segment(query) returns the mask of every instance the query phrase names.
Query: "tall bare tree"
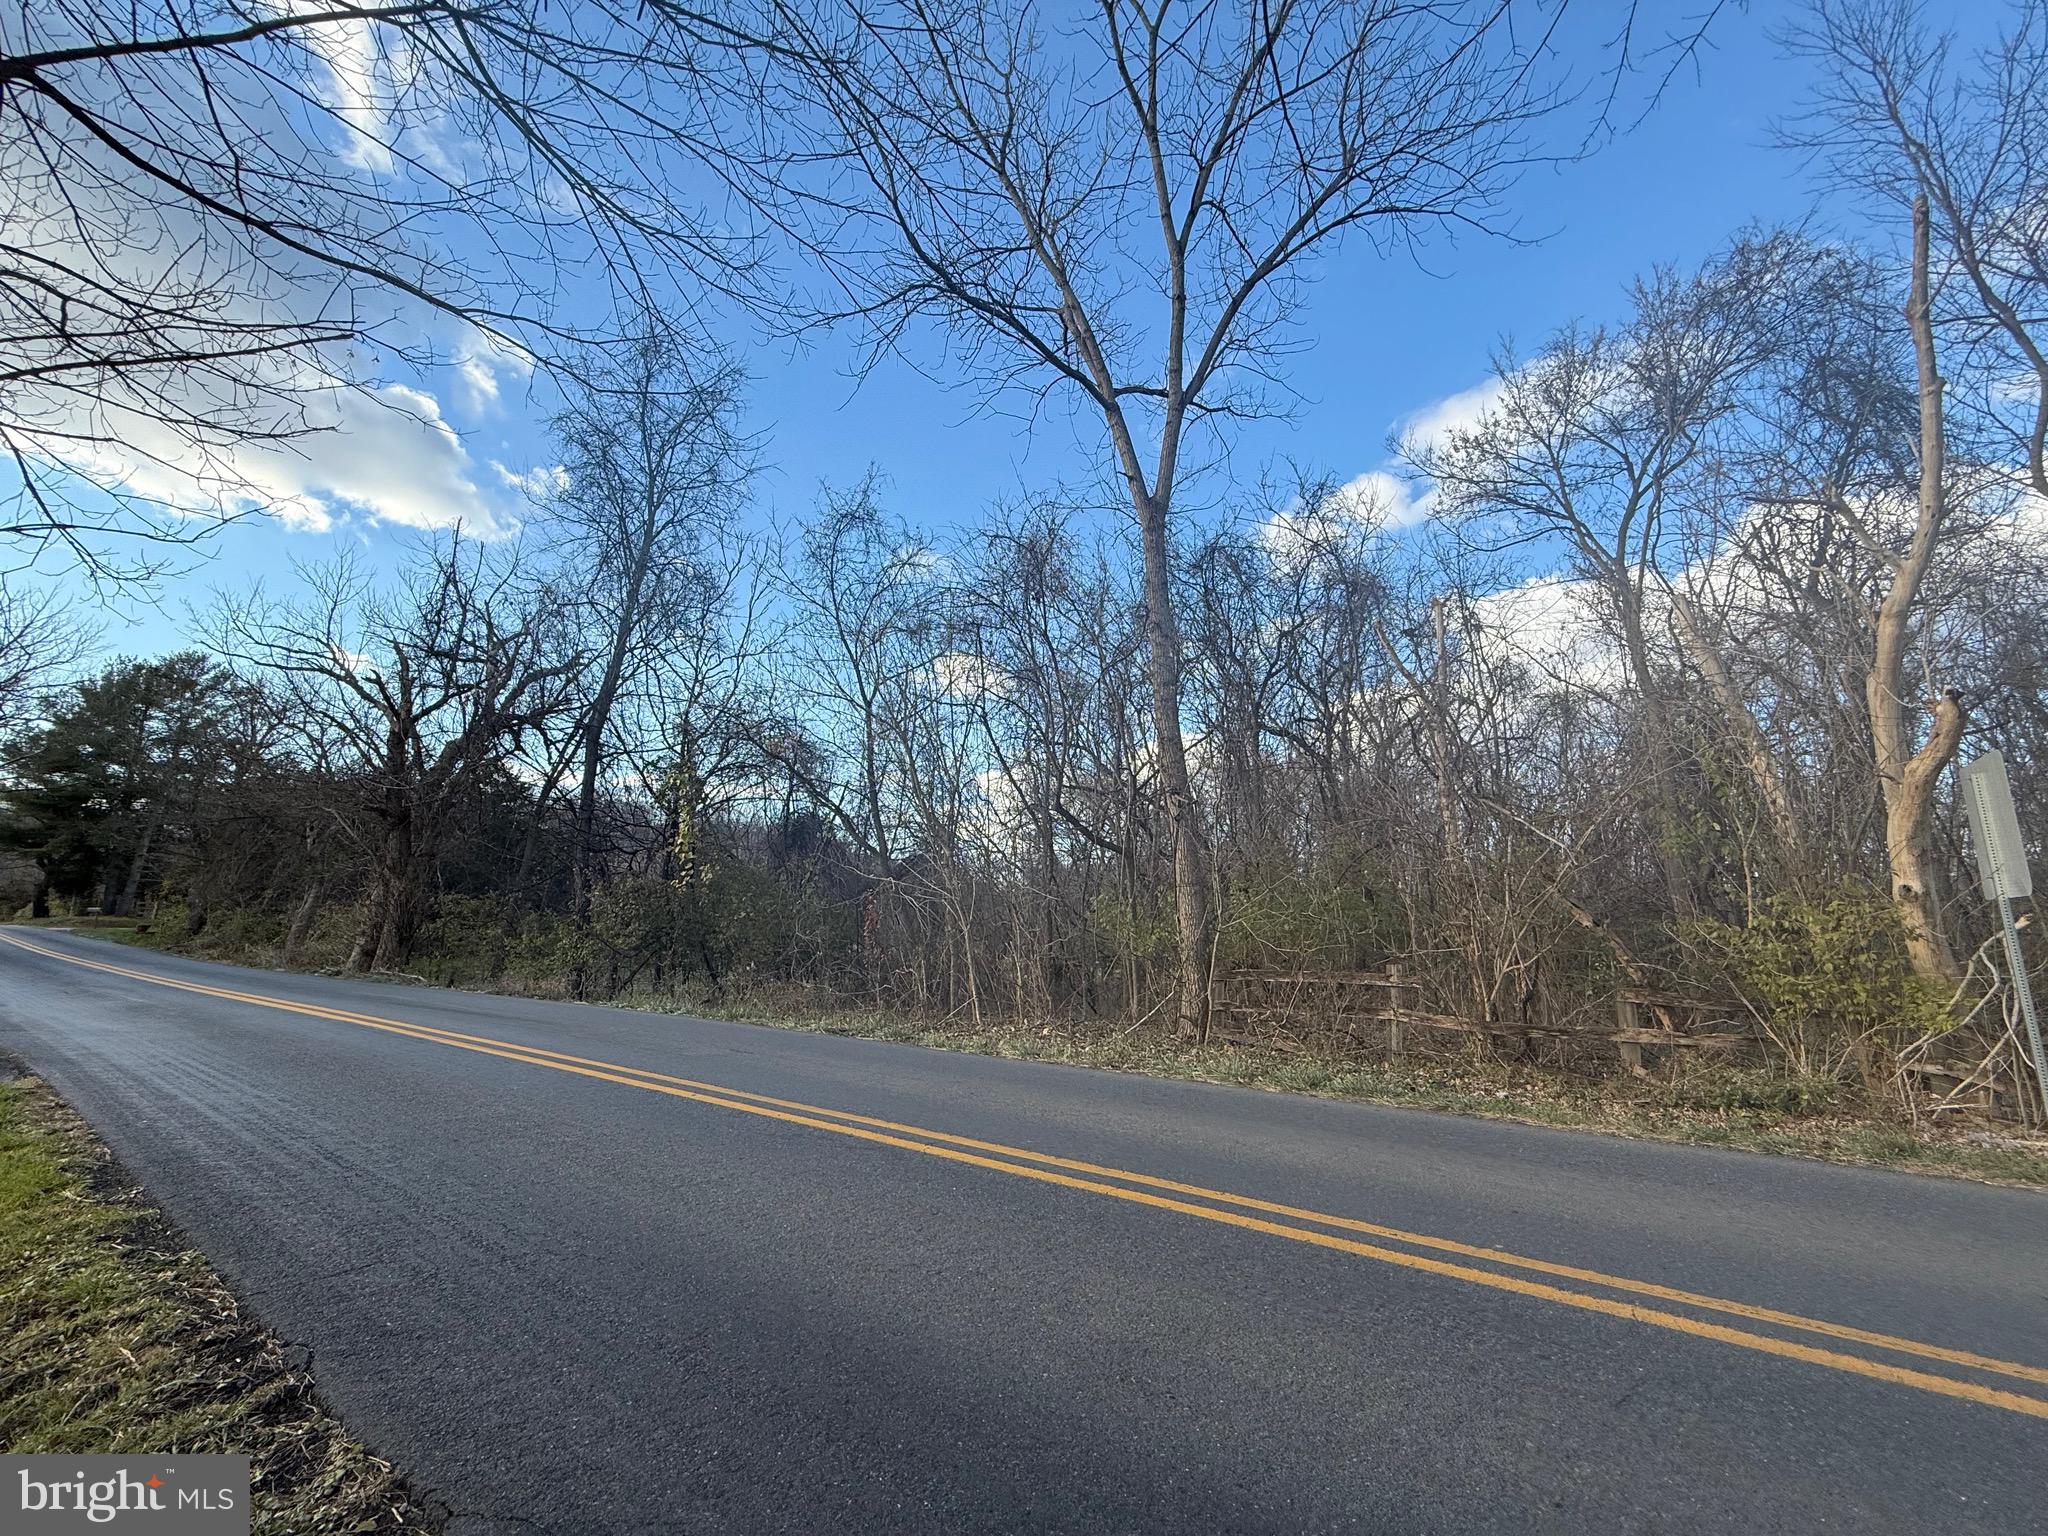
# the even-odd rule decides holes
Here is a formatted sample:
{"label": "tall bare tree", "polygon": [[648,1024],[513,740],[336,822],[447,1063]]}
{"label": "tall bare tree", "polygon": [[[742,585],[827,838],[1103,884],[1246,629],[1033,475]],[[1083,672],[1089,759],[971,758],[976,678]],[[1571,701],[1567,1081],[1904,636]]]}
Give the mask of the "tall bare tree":
{"label": "tall bare tree", "polygon": [[229,656],[261,670],[288,697],[302,757],[339,788],[344,799],[339,819],[368,867],[368,892],[348,966],[359,971],[404,965],[432,908],[449,826],[465,797],[502,764],[524,735],[570,707],[571,682],[584,664],[566,632],[563,607],[551,591],[524,583],[510,564],[457,542],[428,553],[393,591],[380,591],[359,566],[346,561],[311,573],[304,596],[278,601],[260,593],[226,601],[216,619],[219,642]]}
{"label": "tall bare tree", "polygon": [[1938,782],[1960,745],[1967,717],[1960,693],[1953,686],[1940,688],[1925,702],[1932,718],[1923,740],[1912,715],[1921,692],[1910,683],[1906,667],[1918,605],[1950,511],[1944,397],[1932,326],[1928,207],[1924,197],[1914,204],[1910,290],[1905,309],[1916,362],[1919,438],[1912,532],[1904,550],[1894,557],[1876,614],[1873,653],[1866,683],[1871,735],[1883,797],[1893,899],[1905,923],[1915,966],[1935,979],[1950,980],[1961,970],[1942,927],[1932,841],[1934,799]]}
{"label": "tall bare tree", "polygon": [[2040,105],[2048,96],[2048,2],[2020,0],[2005,7],[2006,23],[1990,43],[1969,55],[1952,35],[1933,29],[1927,9],[1906,0],[1822,0],[1789,35],[1794,50],[1818,66],[1818,84],[1807,111],[1786,125],[1785,138],[1825,163],[1835,181],[1874,195],[1903,219],[1924,201],[1932,275],[1927,318],[1951,346],[1982,355],[1970,371],[1988,385],[1983,391],[1947,402],[1952,416],[1977,415],[1997,431],[2031,489],[2048,497],[2048,130]]}
{"label": "tall bare tree", "polygon": [[[2027,0],[2009,6],[2004,30],[1972,60],[1908,0],[1821,0],[1788,36],[1794,50],[1818,65],[1818,83],[1807,111],[1785,127],[1786,140],[1816,156],[1839,181],[1873,195],[1910,223],[1906,324],[1912,348],[1917,416],[1910,537],[1888,556],[1888,577],[1876,606],[1867,692],[1869,726],[1883,798],[1893,897],[1909,930],[1915,966],[1934,979],[1952,979],[1961,968],[1943,929],[1932,832],[1937,782],[1957,752],[1968,722],[1963,696],[1925,667],[1926,689],[1908,679],[1908,659],[1926,627],[1918,608],[1961,501],[1978,500],[1962,482],[2006,473],[2037,496],[2048,497],[2048,142],[2040,106],[2048,81],[2048,4]],[[1968,371],[1976,387],[1956,394],[1943,376],[1942,357]],[[1923,736],[1913,699],[1922,693],[1929,719]],[[1966,445],[1968,474],[1958,473],[1958,441]]]}
{"label": "tall bare tree", "polygon": [[598,871],[597,810],[603,766],[616,755],[609,738],[622,690],[648,671],[671,642],[668,630],[694,620],[693,595],[707,580],[712,547],[735,504],[746,473],[748,446],[735,421],[743,379],[738,369],[707,344],[651,328],[629,342],[581,387],[553,425],[564,455],[562,484],[551,502],[551,536],[575,591],[582,636],[598,658],[580,725],[580,779],[577,792],[572,904],[578,917],[586,916]]}
{"label": "tall bare tree", "polygon": [[[1553,550],[1611,618],[1627,683],[1635,690],[1651,777],[1656,851],[1672,913],[1692,912],[1697,853],[1689,845],[1677,717],[1687,690],[1672,664],[1689,664],[1705,681],[1786,856],[1796,859],[1802,840],[1786,780],[1749,704],[1741,697],[1691,589],[1724,557],[1714,542],[1743,532],[1715,518],[1704,548],[1690,526],[1703,503],[1728,497],[1726,461],[1810,313],[1814,295],[1838,295],[1834,257],[1795,235],[1781,231],[1745,237],[1691,276],[1662,271],[1635,285],[1629,318],[1612,328],[1562,331],[1531,357],[1497,359],[1495,403],[1473,425],[1408,445],[1409,462],[1436,486],[1437,506],[1486,547]],[[1678,640],[1679,657],[1667,658],[1658,637],[1668,627]]]}
{"label": "tall bare tree", "polygon": [[1213,915],[1210,854],[1183,738],[1183,648],[1171,576],[1173,531],[1195,429],[1254,411],[1300,305],[1312,258],[1352,231],[1391,249],[1439,227],[1487,227],[1498,195],[1528,154],[1522,131],[1555,102],[1537,77],[1547,19],[1506,3],[1417,7],[1365,0],[1256,3],[1113,0],[1069,10],[1040,3],[998,8],[963,0],[908,0],[847,6],[779,0],[772,8],[783,49],[775,119],[793,127],[774,166],[782,220],[827,266],[841,297],[814,317],[867,320],[878,350],[899,346],[921,321],[942,327],[956,360],[992,387],[1067,396],[1098,421],[1139,535],[1150,673],[1153,750],[1174,852],[1180,1020],[1198,1036],[1207,1030]]}

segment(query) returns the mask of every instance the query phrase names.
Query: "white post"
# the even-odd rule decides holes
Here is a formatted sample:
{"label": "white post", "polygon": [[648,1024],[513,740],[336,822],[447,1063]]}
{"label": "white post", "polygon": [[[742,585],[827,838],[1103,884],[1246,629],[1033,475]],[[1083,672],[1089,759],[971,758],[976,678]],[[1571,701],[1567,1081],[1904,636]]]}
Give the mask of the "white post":
{"label": "white post", "polygon": [[1986,752],[1962,771],[1966,805],[1983,890],[1998,903],[2012,985],[2019,997],[2044,1114],[2048,1116],[2048,1062],[2012,906],[2012,898],[2032,895],[2031,874],[2002,755],[1995,750]]}
{"label": "white post", "polygon": [[2010,899],[2001,895],[1999,901],[2009,972],[2020,1002],[2021,1010],[2028,1036],[2044,1117],[2048,1120],[2048,1053],[2044,1053],[2043,1038]]}

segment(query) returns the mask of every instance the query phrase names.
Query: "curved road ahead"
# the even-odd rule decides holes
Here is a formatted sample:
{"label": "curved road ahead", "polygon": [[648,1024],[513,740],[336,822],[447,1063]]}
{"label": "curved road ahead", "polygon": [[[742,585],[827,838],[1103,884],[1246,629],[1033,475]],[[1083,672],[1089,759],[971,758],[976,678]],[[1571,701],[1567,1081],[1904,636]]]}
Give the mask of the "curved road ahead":
{"label": "curved road ahead", "polygon": [[2048,1199],[2030,1192],[607,1009],[260,972],[176,959],[45,930],[0,929],[0,1045],[62,1091],[266,1322],[312,1352],[318,1382],[354,1432],[453,1512],[452,1533],[851,1532],[1997,1531],[2048,1530]]}

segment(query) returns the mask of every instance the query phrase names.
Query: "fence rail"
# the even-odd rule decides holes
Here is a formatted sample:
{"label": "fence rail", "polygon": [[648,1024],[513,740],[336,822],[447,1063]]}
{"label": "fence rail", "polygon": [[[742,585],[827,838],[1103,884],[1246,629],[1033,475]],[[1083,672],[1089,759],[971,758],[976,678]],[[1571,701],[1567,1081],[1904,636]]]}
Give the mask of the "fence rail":
{"label": "fence rail", "polygon": [[1231,971],[1219,979],[1218,1010],[1234,1021],[1299,1026],[1309,1014],[1324,1028],[1359,1039],[1365,1029],[1384,1028],[1388,1055],[1398,1061],[1406,1052],[1411,1029],[1522,1040],[1560,1040],[1613,1048],[1629,1071],[1643,1072],[1645,1048],[1738,1051],[1763,1044],[1762,1036],[1750,1031],[1704,1027],[1740,1012],[1731,1001],[1683,996],[1630,986],[1617,992],[1612,1026],[1472,1018],[1428,1011],[1415,1005],[1419,988],[1397,963],[1380,972],[1316,972]]}

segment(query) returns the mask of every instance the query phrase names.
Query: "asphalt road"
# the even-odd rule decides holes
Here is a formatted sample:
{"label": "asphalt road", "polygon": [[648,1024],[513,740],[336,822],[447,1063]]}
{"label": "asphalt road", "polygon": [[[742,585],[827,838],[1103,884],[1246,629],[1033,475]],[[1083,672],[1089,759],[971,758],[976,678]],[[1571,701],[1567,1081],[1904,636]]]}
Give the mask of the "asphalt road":
{"label": "asphalt road", "polygon": [[4,929],[0,946],[0,1044],[63,1092],[267,1324],[312,1352],[317,1381],[353,1431],[452,1511],[451,1533],[801,1532],[2048,1531],[2048,1199],[2030,1192],[608,1009],[285,975],[184,961],[49,931]]}

